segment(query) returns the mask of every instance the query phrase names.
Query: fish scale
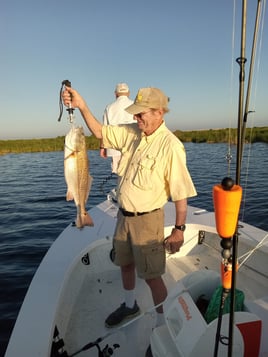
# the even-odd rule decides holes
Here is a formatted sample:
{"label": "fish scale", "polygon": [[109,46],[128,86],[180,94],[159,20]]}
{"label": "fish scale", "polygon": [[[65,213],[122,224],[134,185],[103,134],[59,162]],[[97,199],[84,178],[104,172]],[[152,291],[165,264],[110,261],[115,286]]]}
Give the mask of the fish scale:
{"label": "fish scale", "polygon": [[89,163],[84,132],[82,127],[78,127],[72,126],[65,138],[64,163],[64,173],[67,186],[66,201],[74,200],[77,209],[76,226],[78,228],[82,228],[85,226],[93,226],[93,220],[87,212],[86,209],[86,204],[88,199],[92,181],[89,171]]}

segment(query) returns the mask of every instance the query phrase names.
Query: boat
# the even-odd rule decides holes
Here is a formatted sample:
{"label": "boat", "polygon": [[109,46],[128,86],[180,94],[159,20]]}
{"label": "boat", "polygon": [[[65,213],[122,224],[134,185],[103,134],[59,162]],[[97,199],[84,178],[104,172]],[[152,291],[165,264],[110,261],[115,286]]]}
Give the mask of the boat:
{"label": "boat", "polygon": [[[216,204],[214,213],[197,207],[188,206],[184,244],[178,253],[172,254],[166,253],[166,271],[163,277],[168,289],[168,295],[163,304],[165,323],[161,326],[155,327],[156,317],[154,304],[149,289],[143,280],[137,278],[136,293],[141,311],[139,315],[115,328],[106,328],[104,322],[107,316],[122,303],[121,270],[113,264],[113,234],[116,223],[118,207],[115,190],[111,190],[103,202],[90,209],[89,213],[94,222],[94,227],[86,227],[79,229],[73,224],[68,225],[51,246],[37,270],[30,285],[19,313],[4,357],[54,357],[93,356],[137,357],[144,356],[149,345],[154,357],[234,356],[259,357],[268,356],[268,232],[236,219],[231,240],[228,233],[226,238],[219,227]],[[165,214],[165,236],[169,235],[175,223],[173,202],[167,202],[164,208]],[[229,188],[239,187],[240,154],[237,155],[237,175],[235,185]],[[220,194],[226,194],[223,183],[216,183],[213,192],[220,187]],[[240,101],[239,108],[239,122],[244,116]],[[240,62],[242,72],[244,64],[242,52]],[[231,265],[229,258],[227,251],[232,255]],[[243,129],[238,136],[243,138]],[[228,246],[230,240],[233,246]]]}
{"label": "boat", "polygon": [[[208,325],[196,304],[198,299],[210,300],[214,291],[220,284],[220,239],[216,230],[214,213],[188,206],[187,225],[184,244],[179,253],[171,255],[167,254],[167,270],[164,276],[169,292],[168,297],[164,304],[166,325],[152,334],[152,329],[155,323],[155,315],[153,303],[149,290],[144,281],[137,278],[137,296],[142,314],[117,328],[107,329],[104,323],[105,319],[121,302],[121,290],[120,269],[113,264],[111,255],[113,231],[115,226],[118,207],[112,191],[105,201],[90,210],[90,214],[94,222],[94,227],[86,227],[80,230],[71,224],[62,232],[48,251],[36,272],[25,298],[10,339],[5,357],[26,356],[99,356],[99,348],[102,352],[101,356],[110,356],[108,350],[112,350],[114,356],[144,356],[151,339],[156,350],[154,356],[198,356],[201,349],[203,355],[212,356],[217,318]],[[235,356],[268,356],[268,270],[267,259],[268,251],[268,232],[239,221],[239,256],[248,258],[238,271],[237,287],[244,292],[246,312],[239,312],[242,322],[252,323],[249,339],[253,344],[257,343],[255,354],[243,354],[243,342],[239,328],[235,327],[235,335],[239,336],[239,342],[234,343]],[[174,224],[174,208],[172,203],[168,202],[165,207],[165,235],[169,234]],[[222,335],[228,336],[228,314],[225,314]],[[226,356],[227,346],[220,344],[219,356]],[[261,331],[255,327],[262,323]],[[84,347],[90,348],[77,354]]]}

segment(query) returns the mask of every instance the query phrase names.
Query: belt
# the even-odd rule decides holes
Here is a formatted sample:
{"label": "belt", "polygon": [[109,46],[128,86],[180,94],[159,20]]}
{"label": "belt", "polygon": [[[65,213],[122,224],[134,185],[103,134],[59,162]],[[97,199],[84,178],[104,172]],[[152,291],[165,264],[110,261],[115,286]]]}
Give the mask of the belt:
{"label": "belt", "polygon": [[132,217],[136,216],[140,216],[154,212],[160,209],[158,208],[151,211],[145,212],[131,212],[127,211],[122,208],[119,208],[119,209],[123,215],[123,216]]}

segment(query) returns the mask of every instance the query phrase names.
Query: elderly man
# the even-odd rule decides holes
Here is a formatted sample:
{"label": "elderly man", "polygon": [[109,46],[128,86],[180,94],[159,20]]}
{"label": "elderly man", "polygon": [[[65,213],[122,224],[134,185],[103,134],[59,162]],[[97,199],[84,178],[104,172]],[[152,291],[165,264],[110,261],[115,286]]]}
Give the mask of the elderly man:
{"label": "elderly man", "polygon": [[[63,94],[64,105],[78,107],[89,129],[97,138],[102,139],[105,148],[113,148],[120,151],[122,155],[118,169],[119,180],[117,191],[117,196],[119,207],[117,223],[114,235],[115,263],[120,266],[123,286],[125,294],[125,300],[118,309],[109,315],[105,322],[107,327],[113,327],[138,314],[139,308],[135,298],[135,268],[139,277],[145,280],[151,291],[154,303],[157,307],[157,325],[164,323],[162,303],[167,295],[167,290],[162,277],[165,271],[165,245],[168,245],[169,252],[174,253],[179,251],[184,241],[184,234],[187,209],[187,198],[197,195],[186,165],[186,155],[183,145],[165,125],[164,116],[168,111],[168,103],[169,99],[159,88],[150,88],[139,89],[133,104],[126,108],[126,111],[134,116],[135,124],[115,126],[103,126],[94,117],[84,100],[78,92],[71,88],[66,88]],[[164,243],[164,212],[163,207],[170,198],[173,202],[176,214],[176,219],[170,236],[166,238]]]}

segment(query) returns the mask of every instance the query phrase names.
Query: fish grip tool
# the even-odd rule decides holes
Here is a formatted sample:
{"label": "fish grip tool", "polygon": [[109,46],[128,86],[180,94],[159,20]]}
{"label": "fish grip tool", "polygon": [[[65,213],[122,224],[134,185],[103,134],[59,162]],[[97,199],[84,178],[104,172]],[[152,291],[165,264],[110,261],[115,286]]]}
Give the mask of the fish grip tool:
{"label": "fish grip tool", "polygon": [[[71,82],[68,80],[63,80],[61,84],[61,86],[59,96],[59,103],[60,113],[58,119],[58,121],[60,121],[62,116],[63,110],[62,94],[64,87],[64,86],[69,87],[71,87]],[[66,110],[68,111],[69,117],[69,122],[72,123],[73,123],[74,119],[74,114],[73,116],[74,109],[70,103],[68,108]]]}

